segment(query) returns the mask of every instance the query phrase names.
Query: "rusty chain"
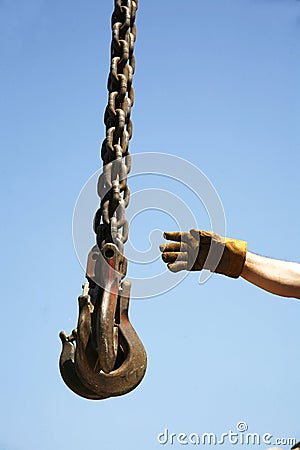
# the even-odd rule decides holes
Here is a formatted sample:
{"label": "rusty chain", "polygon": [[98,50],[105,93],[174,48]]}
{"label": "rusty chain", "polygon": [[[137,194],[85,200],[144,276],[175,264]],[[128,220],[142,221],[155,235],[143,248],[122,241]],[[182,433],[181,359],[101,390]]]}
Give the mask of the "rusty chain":
{"label": "rusty chain", "polygon": [[60,333],[63,347],[60,359],[60,369],[62,377],[70,389],[77,394],[88,399],[102,399],[127,393],[136,387],[142,379],[146,371],[147,359],[143,345],[131,324],[128,316],[131,282],[124,279],[127,271],[127,260],[124,255],[124,245],[128,238],[128,222],[125,215],[125,210],[129,203],[130,195],[127,179],[131,166],[131,157],[129,151],[129,144],[132,134],[131,109],[134,103],[134,91],[132,84],[135,67],[134,47],[136,38],[136,27],[135,22],[138,0],[114,0],[115,7],[112,16],[111,63],[107,86],[109,95],[104,117],[106,135],[101,148],[101,156],[103,163],[103,170],[98,181],[98,194],[101,200],[94,219],[94,228],[97,244],[89,253],[86,275],[88,282],[84,284],[83,294],[79,298],[79,316],[77,329],[68,337],[64,331]]}
{"label": "rusty chain", "polygon": [[136,38],[136,27],[135,22],[138,0],[115,0],[115,9],[112,16],[111,64],[108,80],[108,103],[105,111],[104,120],[106,128],[106,136],[102,144],[101,155],[103,162],[103,172],[99,179],[98,186],[98,193],[101,198],[101,204],[96,214],[94,224],[94,230],[97,236],[98,247],[102,248],[105,243],[114,242],[118,247],[123,254],[123,244],[128,240],[128,223],[125,216],[125,211],[130,199],[130,192],[127,182],[127,175],[130,171],[131,161],[129,150],[129,142],[132,136],[133,128],[131,118],[131,109],[134,103],[134,90],[132,84],[135,67],[134,46]]}

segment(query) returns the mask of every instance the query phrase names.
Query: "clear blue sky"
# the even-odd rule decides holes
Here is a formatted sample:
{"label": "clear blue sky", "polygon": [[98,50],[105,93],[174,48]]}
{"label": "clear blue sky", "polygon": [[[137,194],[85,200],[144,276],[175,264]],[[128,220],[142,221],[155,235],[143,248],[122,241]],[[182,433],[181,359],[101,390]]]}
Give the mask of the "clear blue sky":
{"label": "clear blue sky", "polygon": [[[249,431],[299,439],[300,364],[299,301],[271,296],[240,280],[214,276],[202,286],[198,286],[196,274],[191,274],[173,290],[152,299],[131,301],[131,319],[147,349],[149,361],[147,374],[139,388],[125,397],[98,402],[82,400],[65,387],[58,372],[60,345],[58,331],[72,331],[77,321],[77,301],[84,275],[74,251],[72,237],[72,217],[76,198],[83,185],[100,165],[99,148],[104,135],[102,114],[107,100],[106,85],[109,63],[111,0],[62,1],[30,0],[0,0],[1,92],[1,169],[2,225],[1,241],[2,309],[1,419],[0,450],[100,449],[109,450],[152,450],[161,448],[155,438],[165,427],[176,433],[225,433],[241,421],[247,422]],[[163,152],[182,157],[199,167],[209,178],[218,192],[225,211],[228,236],[246,239],[252,252],[299,262],[299,155],[300,3],[295,0],[150,0],[141,0],[137,18],[138,36],[136,47],[137,69],[134,81],[136,100],[133,112],[134,134],[131,145],[132,153]],[[140,215],[131,240],[142,246],[148,241],[149,223],[157,230],[171,226],[167,214],[157,211]],[[200,225],[203,216],[191,199],[193,211]],[[131,188],[142,189],[148,184],[142,179]]]}

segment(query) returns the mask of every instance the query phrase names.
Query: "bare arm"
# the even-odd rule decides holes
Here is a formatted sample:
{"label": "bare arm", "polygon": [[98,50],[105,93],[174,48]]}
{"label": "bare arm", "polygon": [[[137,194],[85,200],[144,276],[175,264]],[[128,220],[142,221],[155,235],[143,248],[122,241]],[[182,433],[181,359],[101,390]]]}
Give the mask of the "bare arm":
{"label": "bare arm", "polygon": [[244,279],[261,288],[271,293],[285,297],[292,297],[300,299],[300,264],[296,263],[277,260],[265,257],[248,252],[247,251],[244,267],[241,275]]}

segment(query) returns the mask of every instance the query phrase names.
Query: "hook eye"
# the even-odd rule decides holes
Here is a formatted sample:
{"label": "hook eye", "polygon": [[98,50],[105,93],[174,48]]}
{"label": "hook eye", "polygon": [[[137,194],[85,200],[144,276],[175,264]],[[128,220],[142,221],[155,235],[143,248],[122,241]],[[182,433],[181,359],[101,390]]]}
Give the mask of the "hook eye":
{"label": "hook eye", "polygon": [[112,248],[109,248],[105,250],[104,254],[106,258],[110,259],[114,257],[115,255],[115,253]]}

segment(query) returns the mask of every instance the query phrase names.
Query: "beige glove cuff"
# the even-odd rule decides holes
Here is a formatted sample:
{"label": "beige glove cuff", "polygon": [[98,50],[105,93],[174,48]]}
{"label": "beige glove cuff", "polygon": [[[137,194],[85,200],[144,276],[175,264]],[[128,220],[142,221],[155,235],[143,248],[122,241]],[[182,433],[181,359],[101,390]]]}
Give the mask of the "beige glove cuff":
{"label": "beige glove cuff", "polygon": [[246,241],[226,238],[224,252],[220,262],[215,271],[216,273],[220,273],[228,276],[234,278],[238,278],[242,273],[246,258],[247,248],[248,246]]}

